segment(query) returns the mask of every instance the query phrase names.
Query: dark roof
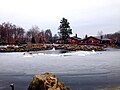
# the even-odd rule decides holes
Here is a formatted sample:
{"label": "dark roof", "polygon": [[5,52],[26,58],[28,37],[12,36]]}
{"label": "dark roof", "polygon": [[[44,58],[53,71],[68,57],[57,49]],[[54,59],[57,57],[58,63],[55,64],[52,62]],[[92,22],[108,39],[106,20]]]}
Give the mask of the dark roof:
{"label": "dark roof", "polygon": [[101,39],[91,36],[83,39],[82,38],[83,41],[89,39],[89,38],[93,38],[97,40],[101,40]]}
{"label": "dark roof", "polygon": [[81,40],[81,38],[77,37],[70,37],[69,39],[77,40]]}

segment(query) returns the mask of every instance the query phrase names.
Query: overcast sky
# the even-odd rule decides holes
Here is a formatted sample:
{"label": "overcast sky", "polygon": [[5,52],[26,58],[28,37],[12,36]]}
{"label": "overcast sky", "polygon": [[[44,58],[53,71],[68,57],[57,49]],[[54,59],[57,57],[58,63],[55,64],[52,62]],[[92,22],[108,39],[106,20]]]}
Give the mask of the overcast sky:
{"label": "overcast sky", "polygon": [[26,30],[29,30],[33,25],[37,25],[40,29],[41,30],[51,29],[53,33],[57,33],[58,32],[58,28],[60,24],[60,20],[64,17],[68,20],[72,29],[74,34],[76,33],[81,37],[85,36],[86,34],[91,35],[97,35],[98,33],[98,31],[103,31],[103,34],[109,33],[113,33],[120,30],[120,0],[0,0],[0,23],[5,22],[10,22],[14,24],[22,27]]}

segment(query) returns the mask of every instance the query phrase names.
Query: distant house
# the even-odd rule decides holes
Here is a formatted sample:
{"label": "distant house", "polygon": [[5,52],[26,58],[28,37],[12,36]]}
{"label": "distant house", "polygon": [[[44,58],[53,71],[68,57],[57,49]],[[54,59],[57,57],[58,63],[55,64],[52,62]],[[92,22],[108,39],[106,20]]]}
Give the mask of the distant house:
{"label": "distant house", "polygon": [[103,44],[110,45],[111,43],[111,39],[106,38],[102,38],[101,40],[101,44]]}
{"label": "distant house", "polygon": [[[111,39],[103,38],[99,38],[91,36],[90,37],[86,37],[83,39],[82,39],[78,37],[76,36],[78,35],[71,37],[67,39],[67,43],[70,44],[75,44],[88,45],[103,45],[101,46],[106,45],[110,45],[111,43]],[[61,39],[57,39],[56,43],[61,44],[65,43],[63,42],[65,41]]]}
{"label": "distant house", "polygon": [[81,40],[81,44],[100,44],[101,41],[102,40],[95,37],[91,36],[90,37],[86,37],[86,38]]}
{"label": "distant house", "polygon": [[85,44],[94,45],[110,45],[111,40],[106,38],[99,38],[91,36],[90,37],[86,37],[86,38],[81,40],[81,44]]}
{"label": "distant house", "polygon": [[79,44],[81,40],[82,39],[76,36],[74,36],[67,39],[67,40],[69,44]]}
{"label": "distant house", "polygon": [[[77,33],[75,36],[67,38],[66,42],[67,40],[67,44],[79,44],[81,40],[81,38],[77,37]],[[61,44],[65,43],[63,42],[65,41],[61,39],[57,39],[56,42],[56,43]]]}

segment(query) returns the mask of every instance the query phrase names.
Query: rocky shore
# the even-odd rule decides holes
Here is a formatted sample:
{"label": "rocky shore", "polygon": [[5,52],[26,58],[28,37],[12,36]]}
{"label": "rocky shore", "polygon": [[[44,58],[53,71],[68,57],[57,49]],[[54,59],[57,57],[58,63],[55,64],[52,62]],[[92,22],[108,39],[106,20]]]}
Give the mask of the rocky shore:
{"label": "rocky shore", "polygon": [[0,52],[20,52],[33,51],[48,50],[50,50],[54,48],[57,49],[62,49],[72,51],[80,51],[78,50],[83,51],[92,51],[93,50],[98,51],[102,51],[105,49],[101,46],[97,46],[87,45],[79,45],[75,44],[77,45],[73,44],[75,45],[71,44],[66,44],[58,45],[54,45],[50,44],[52,45],[44,44],[28,44],[30,45],[25,44],[27,45],[17,46],[9,46],[11,45],[4,47],[0,47]]}
{"label": "rocky shore", "polygon": [[100,51],[104,51],[104,47],[100,46],[86,45],[79,45],[75,44],[77,45],[67,44],[63,44],[65,45],[61,45],[55,46],[55,49],[63,49],[73,51],[93,51],[91,50]]}
{"label": "rocky shore", "polygon": [[28,88],[28,90],[71,90],[69,88],[64,86],[64,83],[59,81],[58,79],[54,74],[50,73],[44,73],[46,74],[41,74],[35,75],[33,79]]}
{"label": "rocky shore", "polygon": [[32,44],[28,45],[16,46],[11,46],[11,45],[4,47],[0,47],[0,52],[20,52],[33,51],[47,50],[49,50],[53,48],[53,46],[52,45],[42,44]]}

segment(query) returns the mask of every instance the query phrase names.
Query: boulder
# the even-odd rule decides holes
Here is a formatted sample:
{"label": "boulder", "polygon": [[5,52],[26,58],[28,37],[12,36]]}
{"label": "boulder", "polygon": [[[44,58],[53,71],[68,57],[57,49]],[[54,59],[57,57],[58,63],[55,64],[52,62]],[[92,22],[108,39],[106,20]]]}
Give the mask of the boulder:
{"label": "boulder", "polygon": [[44,73],[46,74],[42,74],[36,75],[34,76],[33,79],[28,88],[28,90],[71,90],[69,88],[65,87],[63,82],[59,82],[58,79],[54,74],[50,73]]}

